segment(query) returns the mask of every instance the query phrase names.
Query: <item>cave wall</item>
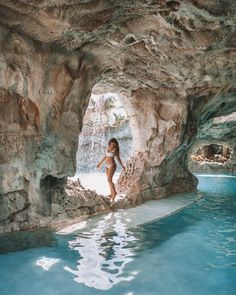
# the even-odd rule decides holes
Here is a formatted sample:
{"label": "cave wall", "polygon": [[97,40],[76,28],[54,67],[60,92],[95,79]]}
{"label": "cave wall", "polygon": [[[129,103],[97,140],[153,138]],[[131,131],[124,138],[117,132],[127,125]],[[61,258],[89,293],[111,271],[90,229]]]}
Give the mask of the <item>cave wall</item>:
{"label": "cave wall", "polygon": [[229,1],[226,6],[224,1],[129,1],[69,1],[61,0],[25,1],[2,1],[0,3],[0,141],[0,231],[8,231],[45,225],[49,225],[56,218],[73,218],[78,215],[86,215],[107,209],[99,195],[93,195],[94,203],[84,199],[86,194],[71,184],[65,189],[67,184],[66,177],[74,175],[78,135],[81,131],[83,118],[93,86],[98,83],[105,89],[119,93],[123,98],[123,104],[130,116],[133,137],[134,153],[117,183],[120,192],[127,194],[128,206],[135,205],[148,199],[164,197],[176,192],[196,190],[197,180],[188,170],[188,150],[199,138],[199,134],[213,117],[226,115],[236,110],[235,97],[235,6],[234,1]]}
{"label": "cave wall", "polygon": [[[80,63],[82,74],[80,74],[80,69],[76,69],[76,73],[73,72],[73,57],[51,49],[10,30],[2,29],[1,33],[0,100],[0,124],[1,128],[0,137],[1,143],[0,162],[0,221],[2,228],[14,229],[39,226],[41,217],[45,217],[44,224],[48,221],[47,217],[52,215],[52,203],[41,181],[49,175],[62,180],[68,176],[73,176],[75,172],[75,157],[77,149],[78,135],[82,127],[82,120],[88,101],[93,79],[89,80],[83,77],[91,71],[96,72],[90,64],[86,69],[86,58]],[[78,76],[75,83],[72,79]],[[79,62],[79,56],[76,61]]]}
{"label": "cave wall", "polygon": [[175,91],[167,89],[160,89],[154,92],[144,89],[140,89],[132,93],[132,99],[125,101],[124,103],[128,109],[131,120],[131,126],[133,137],[133,148],[137,151],[128,162],[126,171],[121,174],[117,182],[118,190],[133,195],[140,203],[149,198],[151,199],[155,196],[160,198],[176,192],[192,191],[196,189],[197,179],[189,173],[184,159],[185,155],[185,149],[180,147],[190,142],[193,132],[189,134],[186,130],[190,128],[191,124],[187,109],[186,96],[179,89]]}
{"label": "cave wall", "polygon": [[[189,164],[188,166],[190,171],[194,173],[219,174],[236,174],[236,112],[232,112],[229,116],[217,116],[214,118],[207,121],[207,123],[200,126],[197,135],[193,141],[189,149],[188,154]],[[224,164],[218,164],[208,163],[202,164],[191,160],[191,155],[195,153],[201,146],[212,144],[221,144],[230,148],[232,152],[230,159]]]}
{"label": "cave wall", "polygon": [[[193,173],[216,174],[236,174],[236,140],[222,141],[222,139],[218,139],[212,143],[223,144],[228,147],[232,150],[232,154],[229,160],[225,163],[224,164],[220,163],[202,163],[194,161],[189,158],[189,162],[188,166],[189,170]],[[209,141],[205,140],[206,141],[198,141],[198,142],[190,152],[193,153],[200,147],[203,145],[208,144],[213,142]]]}

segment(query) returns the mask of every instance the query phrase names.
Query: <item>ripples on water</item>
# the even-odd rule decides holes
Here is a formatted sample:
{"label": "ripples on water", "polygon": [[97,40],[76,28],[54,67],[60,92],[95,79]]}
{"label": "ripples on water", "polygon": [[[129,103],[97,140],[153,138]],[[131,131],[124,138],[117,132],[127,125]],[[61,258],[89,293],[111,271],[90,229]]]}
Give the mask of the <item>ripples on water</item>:
{"label": "ripples on water", "polygon": [[[187,208],[175,214],[161,220],[155,221],[132,228],[128,228],[127,220],[123,220],[119,212],[111,213],[102,217],[93,228],[81,230],[76,234],[68,236],[56,236],[58,242],[57,246],[34,249],[0,256],[0,286],[2,286],[3,294],[38,294],[50,295],[55,294],[79,294],[88,295],[93,294],[128,295],[187,295],[191,294],[222,295],[235,295],[236,257],[236,178],[230,177],[207,177],[199,176],[199,189],[205,193],[204,198]],[[21,265],[22,275],[14,271]],[[30,282],[25,281],[25,275],[30,277]]]}
{"label": "ripples on water", "polygon": [[[106,216],[89,232],[83,232],[68,242],[70,249],[78,251],[80,257],[76,270],[66,266],[63,268],[76,276],[75,279],[78,283],[83,283],[87,286],[96,288],[97,289],[106,290],[111,288],[115,284],[117,284],[122,281],[131,281],[137,272],[126,274],[125,269],[126,264],[132,261],[132,258],[135,254],[133,249],[128,245],[137,240],[127,228],[126,224],[122,223],[119,213],[111,213]],[[107,233],[108,228],[113,232]]]}
{"label": "ripples on water", "polygon": [[[196,268],[193,279],[197,279],[197,272],[206,271],[211,271],[211,269],[226,270],[235,269],[236,263],[236,229],[235,225],[236,215],[236,198],[235,194],[236,190],[235,179],[219,177],[215,178],[205,178],[199,176],[200,182],[199,189],[206,193],[205,198],[189,208],[183,211],[162,220],[143,225],[133,229],[128,229],[119,218],[119,213],[111,213],[97,224],[89,233],[83,233],[75,238],[75,240],[69,242],[70,247],[79,252],[81,257],[78,261],[77,269],[75,270],[66,267],[65,269],[75,275],[75,280],[88,286],[103,290],[109,289],[123,280],[133,280],[140,270],[131,268],[130,272],[125,271],[126,265],[136,259],[141,261],[145,270],[145,252],[152,251],[157,251],[153,258],[157,259],[162,252],[168,253],[168,243],[170,247],[169,256],[179,257],[176,262],[187,272],[189,267]],[[163,268],[168,268],[168,272],[172,272],[171,263],[166,256],[165,264],[156,269],[151,270],[161,273]],[[112,228],[112,232],[106,233],[107,228]],[[162,244],[166,245],[165,251],[162,251]],[[231,274],[229,273],[228,279],[230,283]],[[152,273],[147,273],[146,276],[152,276]],[[168,274],[165,282],[168,284]],[[183,251],[181,254],[176,251]],[[188,254],[193,257],[187,257]]]}

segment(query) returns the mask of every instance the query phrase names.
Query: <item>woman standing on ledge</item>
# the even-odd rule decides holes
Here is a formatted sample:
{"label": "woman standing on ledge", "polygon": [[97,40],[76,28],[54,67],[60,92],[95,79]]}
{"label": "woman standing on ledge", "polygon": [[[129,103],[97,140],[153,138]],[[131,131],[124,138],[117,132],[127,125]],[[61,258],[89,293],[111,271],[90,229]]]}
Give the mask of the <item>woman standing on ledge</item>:
{"label": "woman standing on ledge", "polygon": [[125,168],[120,158],[119,151],[119,144],[116,138],[111,138],[108,143],[108,145],[105,156],[104,157],[98,164],[97,167],[99,169],[104,161],[106,161],[106,172],[107,178],[109,185],[111,193],[109,196],[113,201],[117,193],[112,179],[114,174],[116,170],[116,163],[114,159],[115,156],[124,170]]}

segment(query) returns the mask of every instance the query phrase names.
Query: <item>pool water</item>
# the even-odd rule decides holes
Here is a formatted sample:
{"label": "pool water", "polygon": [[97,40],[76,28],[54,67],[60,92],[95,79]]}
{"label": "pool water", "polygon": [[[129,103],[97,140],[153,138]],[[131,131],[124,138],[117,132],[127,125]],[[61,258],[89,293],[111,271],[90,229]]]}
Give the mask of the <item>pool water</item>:
{"label": "pool water", "polygon": [[[198,189],[204,193],[204,197],[197,202],[168,217],[131,228],[119,218],[119,214],[108,214],[99,219],[96,225],[89,229],[82,229],[76,233],[64,236],[50,233],[46,233],[46,244],[39,247],[14,252],[3,250],[0,256],[0,295],[23,294],[41,294],[45,295],[64,294],[72,294],[91,295],[95,294],[122,295],[213,295],[236,295],[236,176],[209,176],[197,175],[199,182]],[[40,233],[40,240],[42,240],[42,233]]]}

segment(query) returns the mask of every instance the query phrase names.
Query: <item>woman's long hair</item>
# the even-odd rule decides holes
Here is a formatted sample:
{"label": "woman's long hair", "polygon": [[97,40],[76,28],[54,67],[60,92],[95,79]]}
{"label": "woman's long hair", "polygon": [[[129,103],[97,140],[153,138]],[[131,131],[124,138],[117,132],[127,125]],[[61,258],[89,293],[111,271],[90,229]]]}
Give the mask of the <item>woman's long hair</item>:
{"label": "woman's long hair", "polygon": [[120,152],[119,145],[119,144],[116,138],[111,138],[108,143],[109,146],[111,143],[115,143],[116,145],[116,149],[118,157]]}

